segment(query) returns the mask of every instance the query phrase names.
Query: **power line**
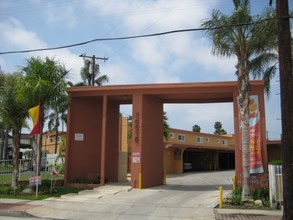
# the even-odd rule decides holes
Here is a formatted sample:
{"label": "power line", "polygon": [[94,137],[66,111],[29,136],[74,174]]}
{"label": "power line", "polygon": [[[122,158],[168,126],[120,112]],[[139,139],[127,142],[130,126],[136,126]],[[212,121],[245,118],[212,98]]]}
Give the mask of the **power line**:
{"label": "power line", "polygon": [[[189,32],[202,31],[216,29],[227,28],[231,27],[244,26],[256,24],[256,22],[249,22],[247,23],[240,23],[236,24],[219,26],[211,28],[200,28],[182,29],[169,31],[150,34],[137,35],[131,36],[120,37],[104,38],[98,38],[78,43],[61,46],[55,47],[42,48],[25,50],[8,51],[0,52],[0,55],[11,54],[22,53],[26,53],[42,51],[56,50],[74,47],[80,46],[99,41],[110,41],[125,40],[143,38],[159,36],[173,34],[178,33]],[[268,18],[257,22],[258,23],[269,20],[278,19],[276,18]],[[289,17],[287,18],[291,18],[293,17]]]}

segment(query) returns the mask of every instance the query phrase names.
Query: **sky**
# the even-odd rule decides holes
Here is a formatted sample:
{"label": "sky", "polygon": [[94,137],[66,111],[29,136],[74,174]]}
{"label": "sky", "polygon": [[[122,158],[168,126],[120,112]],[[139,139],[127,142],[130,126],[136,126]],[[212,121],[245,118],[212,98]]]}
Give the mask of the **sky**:
{"label": "sky", "polygon": [[[0,52],[55,47],[79,43],[98,38],[107,38],[149,34],[182,29],[199,28],[202,21],[210,18],[213,9],[218,9],[229,16],[233,8],[232,0],[106,0],[46,0],[0,0]],[[107,57],[108,61],[97,60],[102,74],[108,75],[110,81],[104,85],[160,83],[211,82],[237,80],[235,73],[236,58],[220,58],[211,54],[212,43],[202,31],[179,33],[155,37],[126,40],[108,41],[100,41],[80,46],[57,50],[27,53],[0,55],[0,65],[3,72],[11,73],[26,65],[26,60],[35,56],[53,58],[63,64],[70,72],[68,80],[75,83],[81,81],[80,70],[83,65],[83,59],[79,55],[84,54],[88,56]],[[221,104],[164,104],[164,110],[167,114],[170,127],[179,129],[192,130],[192,126],[196,124],[200,126],[203,133],[214,133],[214,123],[219,120],[228,133],[234,133],[232,102]],[[269,98],[265,97],[266,111],[266,126],[269,139],[280,139],[281,131],[279,85],[279,73],[271,82],[271,94]],[[269,7],[269,0],[251,0],[252,15],[260,14],[265,7]],[[125,116],[131,115],[131,106],[120,106],[121,113]]]}

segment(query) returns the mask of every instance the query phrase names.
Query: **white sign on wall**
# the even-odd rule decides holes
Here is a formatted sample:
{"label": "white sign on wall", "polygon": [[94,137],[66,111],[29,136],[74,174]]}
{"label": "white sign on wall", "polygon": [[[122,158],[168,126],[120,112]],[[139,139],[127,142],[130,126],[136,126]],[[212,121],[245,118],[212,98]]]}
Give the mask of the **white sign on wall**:
{"label": "white sign on wall", "polygon": [[75,135],[74,140],[77,141],[84,141],[84,134],[82,133],[75,133]]}
{"label": "white sign on wall", "polygon": [[136,152],[132,153],[132,163],[137,164],[141,162],[140,159],[141,161],[141,157],[140,153]]}

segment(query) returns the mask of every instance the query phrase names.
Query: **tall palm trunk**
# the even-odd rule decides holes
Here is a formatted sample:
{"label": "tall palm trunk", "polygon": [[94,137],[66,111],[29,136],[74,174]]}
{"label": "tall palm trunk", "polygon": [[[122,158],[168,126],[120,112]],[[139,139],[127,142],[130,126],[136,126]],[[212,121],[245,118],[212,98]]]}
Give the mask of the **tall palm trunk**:
{"label": "tall palm trunk", "polygon": [[18,180],[19,166],[19,161],[20,143],[20,129],[16,128],[13,128],[12,132],[13,138],[13,173],[13,180],[12,185],[15,186],[18,184]]}
{"label": "tall palm trunk", "polygon": [[246,201],[251,199],[250,192],[250,160],[249,137],[249,102],[250,92],[249,75],[247,71],[247,64],[246,60],[242,57],[237,60],[239,61],[238,74],[238,87],[239,95],[238,99],[239,105],[239,111],[241,127],[242,147],[243,180],[242,201]]}

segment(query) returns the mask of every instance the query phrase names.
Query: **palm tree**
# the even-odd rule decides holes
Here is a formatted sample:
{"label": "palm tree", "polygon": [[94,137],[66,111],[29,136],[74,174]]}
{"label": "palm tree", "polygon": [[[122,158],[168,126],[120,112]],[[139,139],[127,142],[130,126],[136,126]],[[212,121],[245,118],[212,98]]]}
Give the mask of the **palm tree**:
{"label": "palm tree", "polygon": [[213,42],[212,53],[222,57],[226,57],[237,56],[236,74],[238,79],[238,95],[240,123],[242,134],[242,147],[243,169],[243,178],[242,182],[243,186],[242,196],[242,200],[245,201],[250,199],[250,188],[249,184],[250,180],[250,162],[249,139],[249,112],[250,84],[249,82],[250,64],[253,58],[266,52],[271,51],[273,43],[270,39],[266,40],[266,38],[269,34],[269,30],[264,28],[261,22],[263,18],[266,18],[267,14],[253,17],[250,11],[250,0],[233,0],[234,5],[234,9],[231,16],[224,15],[220,10],[213,10],[211,19],[207,20],[202,23],[202,27],[206,28],[206,34]]}
{"label": "palm tree", "polygon": [[76,84],[75,86],[89,86],[97,84],[95,85],[101,86],[104,82],[108,82],[109,80],[108,76],[106,75],[101,75],[100,70],[100,68],[98,64],[95,64],[94,73],[94,84],[93,81],[93,75],[92,71],[90,67],[91,65],[91,61],[88,59],[84,59],[84,65],[81,69],[80,75],[81,73],[82,82]]}
{"label": "palm tree", "polygon": [[201,127],[199,125],[195,124],[194,126],[193,124],[192,131],[195,132],[200,132],[201,131]]}
{"label": "palm tree", "polygon": [[[17,85],[18,81],[21,77],[21,75],[16,73],[17,74],[7,75],[4,84],[3,89],[1,92],[1,97],[0,110],[2,118],[5,118],[7,125],[12,128],[13,144],[13,170],[19,173],[19,157],[20,145],[21,129],[25,121],[28,116],[28,108],[26,104],[22,102],[20,102],[16,99],[18,92]],[[18,180],[16,174],[12,184],[16,187]]]}
{"label": "palm tree", "polygon": [[57,153],[58,139],[59,134],[59,130],[60,120],[63,121],[67,119],[66,114],[68,106],[68,95],[65,90],[64,93],[58,97],[55,97],[55,99],[53,103],[52,101],[52,106],[53,112],[50,113],[48,117],[49,119],[48,126],[49,130],[55,130],[55,154]]}
{"label": "palm tree", "polygon": [[[69,72],[65,69],[64,65],[62,65],[53,59],[47,57],[43,60],[38,57],[36,58],[31,58],[27,60],[27,66],[22,68],[21,69],[24,75],[19,82],[19,93],[18,98],[24,102],[30,104],[30,107],[35,106],[39,104],[41,105],[41,133],[43,127],[45,114],[45,110],[50,109],[58,98],[63,95],[67,85],[65,79]],[[42,148],[41,143],[42,135],[39,135],[39,150],[38,148],[39,155],[34,151],[34,171],[37,176],[38,172],[35,165],[40,162],[40,153]],[[37,162],[37,157],[39,159]]]}
{"label": "palm tree", "polygon": [[219,134],[220,135],[227,134],[226,130],[222,128],[222,123],[218,121],[216,122],[215,122],[214,126],[215,130],[214,134]]}

